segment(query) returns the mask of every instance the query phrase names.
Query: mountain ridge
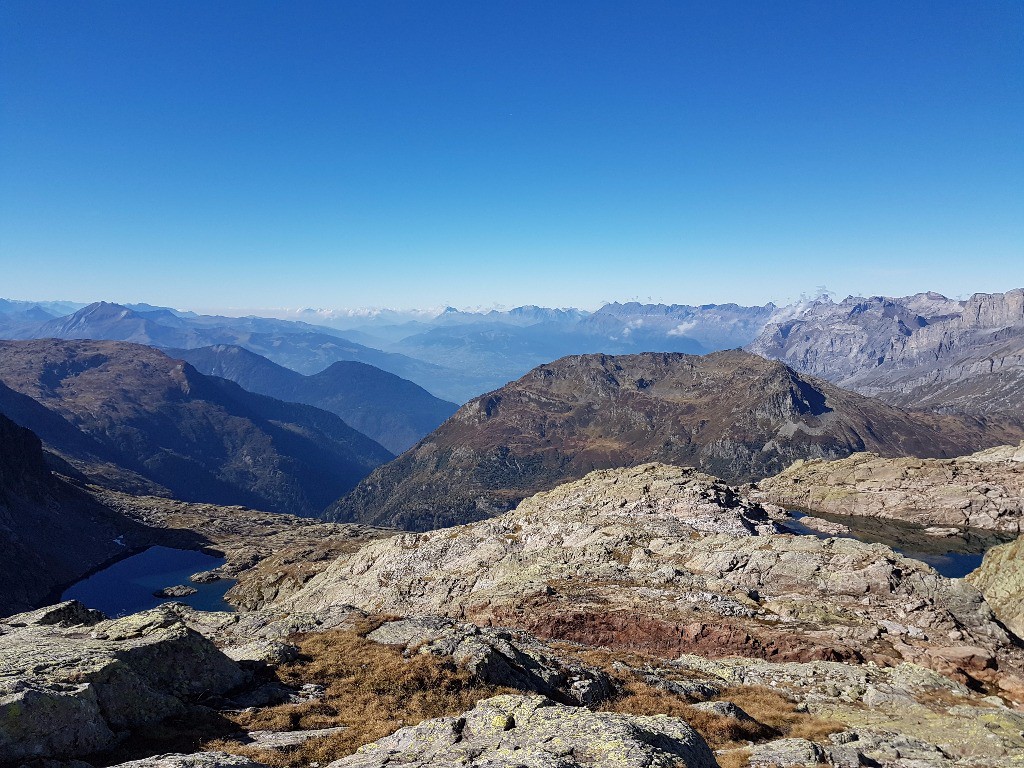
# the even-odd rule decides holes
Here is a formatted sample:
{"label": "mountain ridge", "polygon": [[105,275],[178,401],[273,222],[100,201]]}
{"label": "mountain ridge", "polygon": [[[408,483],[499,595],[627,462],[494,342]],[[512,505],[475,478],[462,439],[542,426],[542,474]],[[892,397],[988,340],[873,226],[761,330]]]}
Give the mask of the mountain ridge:
{"label": "mountain ridge", "polygon": [[205,376],[183,361],[176,361],[152,347],[122,342],[39,340],[0,342],[0,382],[20,396],[0,398],[0,403],[17,404],[26,427],[41,426],[47,448],[91,479],[117,489],[151,493],[155,487],[184,500],[244,505],[314,516],[333,499],[332,488],[351,487],[373,467],[392,457],[389,452],[330,413],[307,405],[287,403],[248,392],[228,380]]}
{"label": "mountain ridge", "polygon": [[517,381],[472,400],[432,434],[393,461],[378,468],[328,510],[327,518],[420,530],[467,522],[502,512],[526,496],[598,469],[657,461],[698,468],[732,482],[748,481],[779,472],[798,458],[840,458],[856,451],[872,450],[887,455],[953,456],[998,444],[1017,442],[1024,429],[1018,425],[989,424],[982,419],[902,410],[799,374],[783,364],[738,349],[701,356],[661,353],[620,356],[594,355],[572,356],[538,367]]}
{"label": "mountain ridge", "polygon": [[414,383],[367,364],[354,361],[337,361],[318,373],[305,375],[279,365],[242,347],[231,345],[216,345],[204,348],[168,350],[169,354],[187,361],[203,373],[231,380],[249,391],[282,400],[310,405],[335,413],[350,426],[374,439],[395,454],[401,453],[438,426],[459,407],[435,397]]}

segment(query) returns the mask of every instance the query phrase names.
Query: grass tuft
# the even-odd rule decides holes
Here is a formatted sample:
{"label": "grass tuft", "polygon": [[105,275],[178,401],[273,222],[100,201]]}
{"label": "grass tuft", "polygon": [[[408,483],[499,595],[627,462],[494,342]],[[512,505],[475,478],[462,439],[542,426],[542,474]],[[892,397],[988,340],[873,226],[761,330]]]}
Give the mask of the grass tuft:
{"label": "grass tuft", "polygon": [[290,750],[258,749],[230,739],[214,739],[203,747],[243,755],[278,768],[297,768],[315,762],[323,764],[355,752],[359,747],[385,737],[399,729],[432,718],[461,714],[481,700],[510,690],[480,683],[449,659],[426,655],[414,655],[406,660],[399,648],[376,644],[364,636],[387,619],[376,619],[351,630],[340,630],[297,636],[291,639],[300,649],[300,657],[276,670],[282,683],[298,686],[309,682],[325,686],[325,695],[319,700],[298,704],[288,704],[234,714],[230,718],[243,730],[293,731],[342,726],[347,729],[338,734],[308,741]]}

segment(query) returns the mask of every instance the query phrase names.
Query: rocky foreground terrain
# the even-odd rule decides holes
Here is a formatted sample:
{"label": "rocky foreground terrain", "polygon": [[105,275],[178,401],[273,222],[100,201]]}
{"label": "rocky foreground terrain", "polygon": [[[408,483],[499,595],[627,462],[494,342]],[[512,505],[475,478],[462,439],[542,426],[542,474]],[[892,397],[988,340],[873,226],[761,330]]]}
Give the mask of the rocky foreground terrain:
{"label": "rocky foreground terrain", "polygon": [[1024,648],[1015,633],[1014,583],[997,563],[1015,560],[1012,552],[991,551],[987,578],[950,579],[881,545],[790,534],[786,512],[696,470],[650,463],[633,468],[599,471],[530,498],[500,517],[453,528],[361,540],[353,536],[296,578],[292,570],[312,543],[279,539],[237,575],[238,613],[204,613],[175,603],[112,622],[71,602],[0,621],[0,761],[37,766],[197,766],[561,766],[875,766],[960,768],[1024,765]]}
{"label": "rocky foreground terrain", "polygon": [[985,447],[1020,441],[1024,434],[1019,426],[1003,421],[902,410],[800,374],[782,364],[735,350],[702,356],[678,354],[596,355],[569,357],[539,367],[517,381],[469,402],[444,424],[399,458],[375,470],[327,512],[334,520],[423,530],[476,520],[511,509],[523,498],[598,469],[658,461],[699,468],[736,483],[774,475],[799,458],[839,458],[865,450],[888,456],[956,456]]}

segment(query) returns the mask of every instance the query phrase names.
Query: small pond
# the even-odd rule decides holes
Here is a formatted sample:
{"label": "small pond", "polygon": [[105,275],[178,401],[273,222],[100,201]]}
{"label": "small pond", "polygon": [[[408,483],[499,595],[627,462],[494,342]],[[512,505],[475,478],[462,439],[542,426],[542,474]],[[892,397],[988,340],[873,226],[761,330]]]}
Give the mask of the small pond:
{"label": "small pond", "polygon": [[[223,564],[226,559],[197,551],[174,549],[161,546],[153,546],[146,550],[117,562],[72,585],[61,596],[62,600],[77,599],[90,608],[98,609],[110,617],[117,617],[152,608],[171,600],[182,602],[198,610],[217,611],[234,611],[233,607],[224,600],[224,595],[235,582],[231,579],[202,584],[189,582],[190,576],[198,572],[210,570]],[[174,585],[185,585],[197,590],[195,594],[174,598],[158,598],[152,593]]]}
{"label": "small pond", "polygon": [[800,511],[788,510],[796,519],[786,521],[785,526],[797,534],[812,535],[822,539],[832,537],[850,538],[869,543],[880,543],[888,546],[906,557],[924,562],[948,578],[961,578],[980,566],[985,551],[990,547],[1009,541],[1014,537],[979,529],[961,528],[955,535],[939,536],[926,533],[922,526],[902,521],[880,518],[836,515],[814,512],[813,517],[845,525],[850,529],[848,533],[838,534],[821,533],[800,521],[808,515]]}

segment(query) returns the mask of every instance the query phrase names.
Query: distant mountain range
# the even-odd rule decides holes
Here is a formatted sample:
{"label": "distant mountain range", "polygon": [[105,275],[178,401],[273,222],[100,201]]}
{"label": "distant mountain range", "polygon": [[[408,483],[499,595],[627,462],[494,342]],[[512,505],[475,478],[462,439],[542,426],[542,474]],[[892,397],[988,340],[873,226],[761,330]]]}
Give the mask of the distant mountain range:
{"label": "distant mountain range", "polygon": [[[572,308],[519,307],[508,311],[340,311],[302,310],[277,318],[204,316],[141,304],[127,306],[99,303],[82,307],[65,302],[33,303],[0,300],[0,335],[12,338],[90,338],[122,340],[181,350],[223,345],[238,346],[306,376],[318,374],[339,361],[362,362],[413,382],[439,398],[460,404],[517,378],[538,365],[573,354],[628,354],[651,351],[696,354],[741,347],[854,390],[900,405],[920,405],[953,412],[1021,414],[1024,408],[1024,321],[1020,289],[1000,294],[978,294],[963,302],[931,292],[904,297],[850,297],[837,302],[826,297],[783,306],[681,305],[610,303],[593,312]],[[417,430],[389,444],[397,448]],[[372,433],[387,442],[392,439],[379,430]]]}
{"label": "distant mountain range", "polygon": [[[178,350],[223,345],[239,346],[304,375],[318,374],[337,361],[362,362],[414,382],[441,399],[459,403],[511,381],[537,365],[570,354],[598,352],[620,354],[650,350],[698,353],[739,346],[755,338],[776,308],[770,304],[763,307],[611,304],[594,313],[576,309],[552,309],[529,306],[506,311],[464,312],[449,308],[433,317],[392,313],[347,316],[349,327],[343,330],[298,319],[208,316],[140,304],[128,306],[98,301],[58,317],[53,315],[68,303],[9,302],[0,304],[0,335],[13,339],[47,338],[120,340]],[[338,323],[338,318],[308,311],[298,317]]]}
{"label": "distant mountain range", "polygon": [[797,370],[828,379],[848,389],[876,396],[896,405],[924,407],[952,412],[1001,414],[1024,419],[1024,288],[997,294],[976,294],[962,303],[931,292],[900,298],[848,298],[840,302],[820,300],[774,319],[746,349],[766,357],[782,360]]}
{"label": "distant mountain range", "polygon": [[46,340],[0,342],[0,413],[37,433],[61,470],[119,490],[175,496],[181,500],[243,505],[312,517],[352,487],[374,467],[391,459],[393,454],[331,413],[311,406],[282,401],[252,393],[228,380],[202,375],[188,363],[173,359],[151,347],[123,342]]}
{"label": "distant mountain range", "polygon": [[305,376],[238,346],[217,345],[189,350],[168,350],[170,355],[187,361],[203,373],[231,380],[249,391],[286,401],[312,405],[340,416],[348,425],[369,436],[395,454],[403,452],[437,427],[455,412],[459,406],[432,396],[416,384],[370,365],[353,361],[338,361],[319,373]]}
{"label": "distant mountain range", "polygon": [[838,458],[866,449],[883,455],[954,456],[989,446],[1018,441],[1024,434],[1020,423],[903,410],[801,374],[780,363],[736,350],[700,356],[660,353],[619,356],[594,355],[567,357],[537,368],[519,380],[469,402],[435,432],[390,463],[379,467],[327,513],[333,519],[423,530],[476,520],[511,509],[522,498],[601,468],[628,466],[653,461],[696,467],[735,483],[774,475],[799,458]]}
{"label": "distant mountain range", "polygon": [[165,308],[138,310],[116,304],[98,302],[81,308],[71,314],[41,322],[23,320],[7,320],[4,335],[13,339],[54,338],[128,341],[168,349],[189,349],[224,344],[240,346],[303,374],[319,373],[333,363],[342,360],[363,362],[407,379],[428,384],[427,388],[442,395],[449,390],[460,396],[466,392],[475,392],[481,384],[473,377],[399,354],[386,352],[349,341],[332,329],[300,322],[251,317],[234,318],[181,313]]}

